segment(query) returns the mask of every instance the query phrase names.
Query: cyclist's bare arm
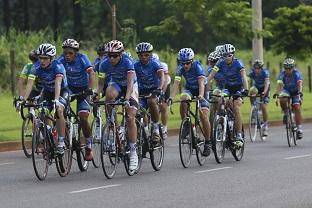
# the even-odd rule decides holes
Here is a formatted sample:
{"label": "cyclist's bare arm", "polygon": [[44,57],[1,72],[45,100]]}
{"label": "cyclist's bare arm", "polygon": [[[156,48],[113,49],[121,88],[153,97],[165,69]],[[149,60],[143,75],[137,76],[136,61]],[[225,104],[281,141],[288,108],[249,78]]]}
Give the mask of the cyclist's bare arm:
{"label": "cyclist's bare arm", "polygon": [[164,83],[165,83],[165,79],[164,72],[161,70],[157,72],[158,75],[160,79],[159,88],[159,89],[163,89]]}
{"label": "cyclist's bare arm", "polygon": [[243,81],[243,85],[244,89],[249,89],[248,86],[248,81],[245,69],[243,68],[242,67],[240,74],[241,72],[241,76]]}
{"label": "cyclist's bare arm", "polygon": [[92,67],[89,67],[87,70],[87,71],[89,75],[89,85],[88,83],[89,88],[93,89],[95,81],[95,73]]}
{"label": "cyclist's bare arm", "polygon": [[61,90],[61,85],[63,77],[61,76],[56,76],[55,81],[55,88],[54,97],[55,95],[54,99],[57,100],[59,99]]}
{"label": "cyclist's bare arm", "polygon": [[170,97],[174,98],[176,96],[178,89],[180,83],[181,77],[180,78],[178,81],[177,77],[175,77],[175,80],[173,85],[173,89]]}
{"label": "cyclist's bare arm", "polygon": [[270,82],[269,78],[266,78],[264,82],[264,88],[263,93],[266,94],[267,94],[269,87]]}
{"label": "cyclist's bare arm", "polygon": [[25,94],[25,84],[27,84],[27,78],[23,77],[19,77],[17,85],[18,87],[18,95],[20,96],[24,96]]}
{"label": "cyclist's bare arm", "polygon": [[133,85],[134,73],[132,72],[128,72],[127,75],[127,89],[125,99],[128,100],[129,100],[133,89]]}
{"label": "cyclist's bare arm", "polygon": [[103,88],[104,88],[104,77],[105,79],[104,73],[99,73],[98,80],[98,84],[96,92],[99,94],[101,93]]}
{"label": "cyclist's bare arm", "polygon": [[165,82],[164,80],[164,86],[163,84],[162,90],[165,92],[166,91],[169,84],[170,76],[169,74],[164,74],[164,78]]}
{"label": "cyclist's bare arm", "polygon": [[198,78],[199,90],[199,97],[203,97],[202,98],[204,97],[204,92],[205,88],[204,84],[205,78],[204,77],[200,77]]}
{"label": "cyclist's bare arm", "polygon": [[[215,66],[209,75],[208,77],[208,81],[207,79],[208,83],[211,83],[214,77],[217,72],[215,69]],[[212,85],[208,84],[208,90],[211,90],[211,86]]]}
{"label": "cyclist's bare arm", "polygon": [[32,90],[34,82],[34,79],[32,79],[28,78],[27,85],[26,86],[25,97],[24,95],[25,100],[27,100]]}

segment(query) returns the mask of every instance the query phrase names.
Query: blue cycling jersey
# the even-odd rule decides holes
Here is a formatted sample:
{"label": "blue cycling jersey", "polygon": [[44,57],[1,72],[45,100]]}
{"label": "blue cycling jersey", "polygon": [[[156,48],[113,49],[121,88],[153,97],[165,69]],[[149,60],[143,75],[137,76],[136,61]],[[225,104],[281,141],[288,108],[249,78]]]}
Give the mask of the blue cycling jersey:
{"label": "blue cycling jersey", "polygon": [[[130,73],[135,73],[133,62],[126,54],[122,54],[120,61],[117,65],[113,66],[110,61],[109,59],[105,59],[101,62],[99,70],[99,76],[100,78],[104,78],[104,73],[106,76],[106,80],[108,80],[108,82],[114,82],[123,87],[127,87],[127,74]],[[133,81],[136,82],[136,77],[135,75]]]}
{"label": "blue cycling jersey", "polygon": [[97,74],[99,72],[99,68],[100,64],[103,60],[107,58],[107,56],[102,56],[104,57],[99,58],[101,57],[97,57],[94,62],[93,65],[93,69]]}
{"label": "blue cycling jersey", "polygon": [[294,69],[291,76],[289,78],[286,74],[286,71],[284,70],[281,72],[277,80],[281,83],[283,84],[283,89],[286,90],[291,93],[298,93],[298,82],[302,82],[303,80],[301,74],[298,69]]}
{"label": "blue cycling jersey", "polygon": [[181,78],[182,74],[186,81],[185,88],[188,89],[193,89],[191,90],[199,89],[198,78],[203,77],[205,78],[205,80],[204,84],[207,84],[207,78],[206,80],[204,69],[202,65],[199,61],[194,61],[189,71],[184,70],[183,66],[180,63],[177,67],[176,72],[176,80],[181,80]]}
{"label": "blue cycling jersey", "polygon": [[148,63],[146,64],[145,65],[140,62],[142,61],[136,61],[134,64],[134,68],[137,76],[138,86],[139,90],[146,89],[157,88],[159,87],[160,79],[160,78],[157,73],[163,70],[161,65],[160,62],[154,59],[150,59]]}
{"label": "blue cycling jersey", "polygon": [[55,78],[60,76],[64,79],[62,79],[61,88],[62,89],[66,88],[68,86],[67,81],[65,69],[62,63],[61,63],[57,60],[53,60],[49,67],[47,68],[43,68],[41,67],[39,62],[37,62],[33,65],[32,70],[28,78],[29,79],[33,79],[34,81],[36,77],[40,79],[42,81],[43,85],[43,89],[44,91],[53,92],[54,94],[55,86]]}
{"label": "blue cycling jersey", "polygon": [[249,74],[248,76],[253,80],[254,86],[256,86],[258,88],[264,88],[265,79],[266,80],[270,79],[269,78],[269,71],[266,69],[262,69],[258,75],[256,74],[255,69],[252,69]]}
{"label": "blue cycling jersey", "polygon": [[78,87],[84,87],[88,86],[89,76],[87,70],[88,68],[92,67],[91,63],[87,56],[83,54],[79,53],[77,53],[75,59],[71,62],[66,62],[64,55],[61,55],[58,59],[64,66],[65,68],[69,86]]}
{"label": "blue cycling jersey", "polygon": [[219,72],[219,71],[224,74],[225,81],[225,85],[230,86],[236,86],[241,85],[243,84],[243,80],[241,75],[241,71],[244,70],[244,66],[242,62],[239,60],[235,58],[234,58],[231,64],[226,64],[225,60],[221,59],[217,62],[213,69],[214,71]]}
{"label": "blue cycling jersey", "polygon": [[164,74],[168,74],[169,73],[168,69],[168,65],[164,62],[160,62],[161,66],[162,70],[163,68]]}
{"label": "blue cycling jersey", "polygon": [[[216,87],[220,89],[223,89],[225,85],[226,80],[224,75],[220,69],[215,75],[214,78],[216,82]],[[207,72],[208,70],[208,75],[206,76],[210,76],[209,75],[213,69],[211,66],[208,66]]]}

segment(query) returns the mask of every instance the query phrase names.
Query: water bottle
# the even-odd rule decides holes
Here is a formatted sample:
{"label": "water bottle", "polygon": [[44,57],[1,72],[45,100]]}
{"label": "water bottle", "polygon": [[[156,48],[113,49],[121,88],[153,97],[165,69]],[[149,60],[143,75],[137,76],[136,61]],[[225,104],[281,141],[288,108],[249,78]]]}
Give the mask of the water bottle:
{"label": "water bottle", "polygon": [[57,129],[56,128],[52,128],[52,135],[54,143],[55,144],[59,143],[58,142],[58,136]]}

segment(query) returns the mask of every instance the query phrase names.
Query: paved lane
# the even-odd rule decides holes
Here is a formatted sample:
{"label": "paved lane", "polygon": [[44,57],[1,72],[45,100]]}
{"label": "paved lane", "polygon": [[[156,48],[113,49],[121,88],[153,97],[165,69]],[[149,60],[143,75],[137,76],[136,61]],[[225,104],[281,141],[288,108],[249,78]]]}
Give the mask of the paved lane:
{"label": "paved lane", "polygon": [[67,207],[135,207],[216,207],[249,207],[312,207],[312,150],[312,123],[304,126],[305,139],[296,147],[288,148],[284,128],[276,127],[270,129],[271,137],[265,142],[247,143],[243,160],[237,163],[228,151],[223,164],[217,164],[212,154],[204,166],[198,167],[195,155],[189,168],[185,169],[181,165],[178,152],[177,138],[173,137],[166,141],[164,168],[158,172],[153,171],[149,160],[143,161],[141,172],[133,177],[127,176],[122,163],[118,167],[116,176],[111,180],[105,179],[102,169],[94,169],[91,163],[87,172],[81,173],[74,162],[70,176],[62,178],[58,176],[54,165],[50,167],[46,181],[38,181],[33,171],[31,159],[26,159],[21,151],[0,153],[0,207]]}

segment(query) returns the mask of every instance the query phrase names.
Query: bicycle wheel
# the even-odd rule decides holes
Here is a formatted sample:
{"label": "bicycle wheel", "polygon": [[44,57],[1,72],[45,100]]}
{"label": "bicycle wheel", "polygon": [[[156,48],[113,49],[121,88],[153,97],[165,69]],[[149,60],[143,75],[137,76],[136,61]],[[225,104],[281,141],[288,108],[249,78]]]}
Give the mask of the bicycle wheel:
{"label": "bicycle wheel", "polygon": [[76,145],[75,149],[76,151],[77,163],[79,168],[81,172],[83,172],[87,170],[89,165],[89,161],[86,161],[85,158],[86,153],[85,146],[86,145],[82,145],[80,141],[80,134],[81,128],[79,124],[78,130],[79,131],[75,133],[75,141]]}
{"label": "bicycle wheel", "polygon": [[69,124],[66,124],[65,135],[64,141],[65,145],[64,153],[61,157],[57,157],[55,158],[57,170],[60,176],[63,177],[67,176],[69,173],[71,169],[72,161],[72,138],[70,138],[70,132],[69,134],[70,129],[68,125]]}
{"label": "bicycle wheel", "polygon": [[[92,123],[91,129],[92,135],[92,147],[93,157],[92,162],[94,167],[97,168],[100,166],[101,162],[101,139],[98,134],[97,136],[96,133],[96,118],[95,118]],[[101,126],[100,128],[102,128]]]}
{"label": "bicycle wheel", "polygon": [[249,134],[251,142],[254,142],[256,140],[257,132],[257,128],[258,122],[257,124],[258,117],[257,119],[258,115],[258,112],[257,107],[253,106],[252,106],[250,114],[249,123]]}
{"label": "bicycle wheel", "polygon": [[[151,139],[150,147],[150,158],[152,166],[155,171],[159,171],[161,168],[163,163],[164,153],[164,142],[162,133],[162,129],[160,125],[159,126],[159,136],[160,136],[159,140],[156,145],[153,141],[152,143],[153,139]],[[153,132],[153,129],[150,131]]]}
{"label": "bicycle wheel", "polygon": [[111,179],[114,175],[116,171],[116,167],[118,160],[118,146],[116,140],[116,132],[114,124],[108,123],[103,127],[102,133],[100,154],[101,156],[101,162],[103,171],[106,178]]}
{"label": "bicycle wheel", "polygon": [[144,129],[143,124],[142,126],[138,120],[136,120],[137,130],[137,148],[138,162],[138,166],[136,170],[136,173],[138,173],[141,167],[143,158],[143,139],[144,141],[143,134]]}
{"label": "bicycle wheel", "polygon": [[31,155],[32,148],[30,144],[27,142],[31,141],[31,139],[33,135],[33,128],[32,115],[30,114],[28,114],[23,121],[22,126],[21,136],[22,144],[23,151],[25,155],[27,158],[31,158],[32,153]]}
{"label": "bicycle wheel", "polygon": [[200,166],[204,165],[205,161],[206,161],[207,157],[203,156],[204,147],[205,141],[205,137],[203,133],[203,129],[200,125],[200,123],[197,123],[196,128],[196,136],[193,137],[196,139],[196,155],[197,161]]}
{"label": "bicycle wheel", "polygon": [[295,132],[293,128],[293,124],[292,117],[291,113],[292,113],[290,109],[288,109],[287,117],[286,122],[287,120],[286,124],[286,127],[287,141],[289,147],[294,146],[292,145],[296,145],[296,136],[294,132]]}
{"label": "bicycle wheel", "polygon": [[49,162],[51,159],[50,150],[50,146],[47,140],[49,138],[47,134],[47,131],[45,125],[39,126],[35,125],[33,134],[32,143],[32,158],[34,170],[36,175],[39,180],[44,180],[46,177],[48,172],[48,168]]}
{"label": "bicycle wheel", "polygon": [[[233,156],[236,161],[240,161],[242,158],[244,153],[244,149],[245,143],[242,143],[244,144],[240,147],[235,147],[235,146],[231,148],[231,152]],[[242,127],[242,137],[244,140],[245,141],[244,127]],[[236,135],[236,133],[234,130],[234,135]]]}
{"label": "bicycle wheel", "polygon": [[179,135],[179,150],[181,162],[184,168],[186,168],[189,166],[192,153],[192,147],[191,122],[189,117],[187,117],[183,119],[181,123]]}
{"label": "bicycle wheel", "polygon": [[225,151],[225,142],[226,138],[225,131],[226,126],[224,122],[225,121],[224,117],[221,116],[216,119],[214,123],[214,131],[212,141],[212,147],[215,157],[216,162],[218,163],[222,163],[224,159]]}

